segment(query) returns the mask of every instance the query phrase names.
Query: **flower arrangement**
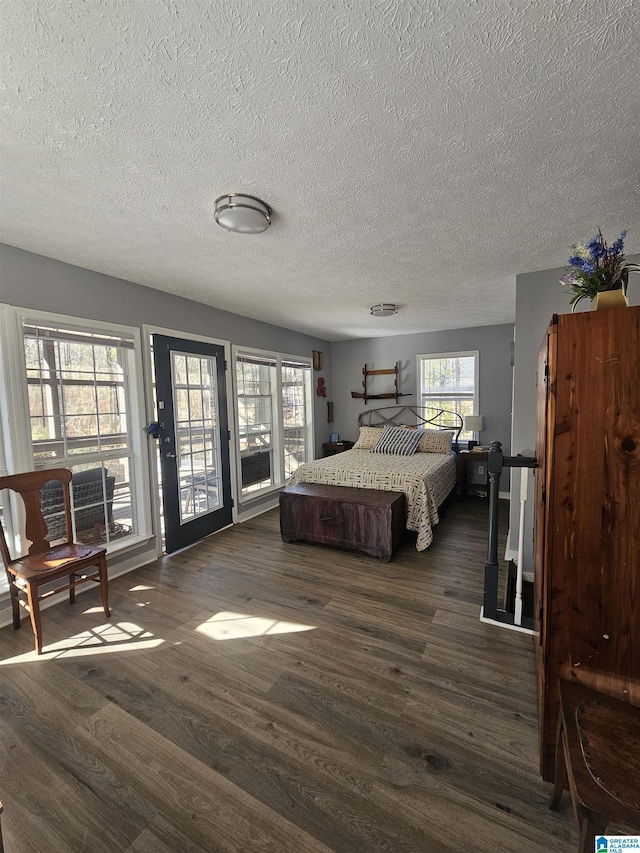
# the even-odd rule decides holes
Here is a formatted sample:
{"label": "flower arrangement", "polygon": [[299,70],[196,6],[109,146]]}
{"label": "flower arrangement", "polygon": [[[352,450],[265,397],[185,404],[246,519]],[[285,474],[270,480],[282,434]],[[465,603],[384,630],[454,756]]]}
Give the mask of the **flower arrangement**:
{"label": "flower arrangement", "polygon": [[573,254],[568,260],[568,266],[559,282],[572,290],[573,296],[570,303],[574,312],[578,303],[585,298],[594,299],[598,292],[617,290],[622,290],[626,297],[627,292],[629,271],[640,272],[640,266],[636,264],[625,264],[624,241],[627,234],[626,229],[610,247],[605,240],[599,228],[598,233],[586,243],[573,246]]}

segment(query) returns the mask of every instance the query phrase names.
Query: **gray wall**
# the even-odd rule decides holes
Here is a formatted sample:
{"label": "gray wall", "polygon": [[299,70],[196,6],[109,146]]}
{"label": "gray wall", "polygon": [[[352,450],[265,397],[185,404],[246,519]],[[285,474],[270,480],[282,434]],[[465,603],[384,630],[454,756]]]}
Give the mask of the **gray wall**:
{"label": "gray wall", "polygon": [[[511,444],[514,454],[535,451],[536,419],[536,377],[538,353],[553,314],[566,314],[571,312],[570,304],[571,292],[559,285],[559,279],[563,272],[563,267],[518,275],[516,279],[516,307],[513,415]],[[526,510],[524,569],[531,571],[533,566],[533,477],[531,477]],[[519,520],[520,484],[519,472],[514,472],[512,480],[511,501],[510,546],[512,550],[517,550]],[[634,273],[630,276],[628,297],[630,304],[640,304],[640,274]],[[592,310],[588,300],[583,300],[576,310]],[[640,264],[640,254],[627,257],[628,262]]]}
{"label": "gray wall", "polygon": [[[485,429],[480,435],[480,442],[486,444],[495,439],[502,441],[507,453],[510,447],[512,378],[511,349],[513,337],[513,325],[503,325],[338,342],[332,344],[333,370],[330,389],[335,405],[335,420],[332,430],[327,424],[327,432],[339,432],[342,438],[356,440],[358,433],[357,422],[358,414],[367,408],[394,405],[393,401],[371,401],[365,406],[363,400],[351,398],[351,391],[361,391],[365,362],[369,370],[393,368],[397,361],[401,362],[399,389],[403,392],[410,392],[411,396],[400,398],[399,402],[417,406],[417,354],[429,353],[479,350],[479,413],[485,417]],[[375,377],[378,392],[393,390],[392,377]]]}
{"label": "gray wall", "polygon": [[[365,408],[363,401],[351,398],[351,390],[361,390],[363,364],[372,369],[389,368],[401,361],[400,389],[413,395],[400,400],[416,404],[416,355],[420,353],[480,350],[480,413],[485,416],[485,429],[479,438],[483,444],[495,439],[502,441],[507,454],[535,449],[536,366],[539,347],[552,313],[569,313],[569,293],[558,284],[562,268],[518,275],[516,281],[515,366],[513,376],[513,422],[511,399],[512,375],[510,356],[513,326],[504,325],[332,343],[227,312],[166,293],[0,244],[0,301],[18,306],[137,326],[148,324],[229,341],[238,344],[310,357],[314,349],[324,352],[322,373],[314,373],[314,404],[317,457],[321,455],[321,445],[333,431],[350,440],[357,437],[357,415]],[[519,505],[518,472],[513,476],[511,510],[511,547],[516,549]],[[532,504],[529,500],[525,534],[525,568],[532,568]],[[640,274],[632,274],[629,290],[629,304],[640,304]],[[328,398],[316,397],[315,388],[319,374],[327,378]],[[327,422],[327,400],[334,400],[335,419],[332,425]],[[640,263],[640,254],[628,257],[629,262]],[[591,307],[583,303],[583,311]]]}
{"label": "gray wall", "polygon": [[[297,356],[311,357],[314,349],[323,351],[326,376],[331,374],[331,347],[326,341],[240,316],[156,290],[5,245],[0,243],[0,301],[17,307],[45,311],[141,328],[145,324],[161,327],[188,335],[192,334],[211,337],[239,345],[275,351]],[[109,573],[112,577],[153,560],[156,554],[154,541],[112,556],[109,561]],[[313,395],[316,443],[316,455],[320,456],[327,415],[326,400]],[[10,623],[10,604],[7,597],[0,604],[0,625]],[[262,506],[273,502],[274,495],[252,501],[245,509],[251,512],[259,511]]]}
{"label": "gray wall", "polygon": [[[324,371],[331,371],[331,346],[326,341],[221,310],[150,288],[28,252],[0,243],[0,301],[19,307],[59,313],[84,318],[141,327],[146,324],[185,333],[213,337],[238,345],[281,352],[290,355],[311,357],[314,349],[324,352]],[[314,416],[316,424],[316,456],[320,455],[327,417],[326,402],[314,394]]]}

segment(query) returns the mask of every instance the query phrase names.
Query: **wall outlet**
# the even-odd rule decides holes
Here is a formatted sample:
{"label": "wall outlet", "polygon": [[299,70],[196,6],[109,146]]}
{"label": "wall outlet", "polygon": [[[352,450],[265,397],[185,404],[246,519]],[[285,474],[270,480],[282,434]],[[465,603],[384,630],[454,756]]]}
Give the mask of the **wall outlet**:
{"label": "wall outlet", "polygon": [[477,469],[479,475],[485,475],[485,466],[480,464]]}

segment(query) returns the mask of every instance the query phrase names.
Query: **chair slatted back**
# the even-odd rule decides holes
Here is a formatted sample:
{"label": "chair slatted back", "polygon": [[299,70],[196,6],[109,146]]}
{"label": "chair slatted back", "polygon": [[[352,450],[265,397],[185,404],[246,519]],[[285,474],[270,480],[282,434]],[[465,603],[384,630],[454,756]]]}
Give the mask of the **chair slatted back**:
{"label": "chair slatted back", "polygon": [[[66,528],[67,534],[64,542],[70,542],[72,529],[70,493],[69,484],[72,478],[72,472],[65,468],[58,468],[39,471],[28,472],[0,477],[0,490],[9,489],[19,494],[24,502],[26,516],[25,533],[31,544],[28,551],[30,555],[47,552],[51,547],[49,542],[46,538],[48,528],[41,509],[40,491],[44,484],[52,480],[60,481],[63,485]],[[6,566],[12,562],[3,531],[0,524],[0,551]]]}

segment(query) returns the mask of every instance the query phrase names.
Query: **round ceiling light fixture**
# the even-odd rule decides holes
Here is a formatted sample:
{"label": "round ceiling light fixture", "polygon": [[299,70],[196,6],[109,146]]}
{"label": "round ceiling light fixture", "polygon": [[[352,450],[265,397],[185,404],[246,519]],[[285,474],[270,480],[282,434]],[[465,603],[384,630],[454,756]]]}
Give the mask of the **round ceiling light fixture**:
{"label": "round ceiling light fixture", "polygon": [[249,195],[236,193],[228,193],[217,198],[214,204],[214,217],[217,223],[225,229],[236,233],[247,234],[256,234],[265,231],[271,223],[271,217],[272,211],[269,205],[257,198]]}
{"label": "round ceiling light fixture", "polygon": [[392,315],[397,313],[398,309],[398,305],[391,303],[383,303],[372,306],[370,310],[372,316],[383,317]]}

